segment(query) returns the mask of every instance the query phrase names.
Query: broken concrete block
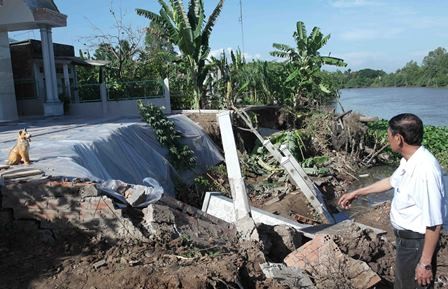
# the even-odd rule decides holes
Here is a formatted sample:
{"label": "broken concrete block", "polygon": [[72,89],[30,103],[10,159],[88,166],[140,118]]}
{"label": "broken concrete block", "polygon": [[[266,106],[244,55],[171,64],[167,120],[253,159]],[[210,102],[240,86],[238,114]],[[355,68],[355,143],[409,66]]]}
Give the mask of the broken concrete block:
{"label": "broken concrete block", "polygon": [[316,235],[316,237],[286,257],[284,261],[289,267],[297,267],[308,272],[311,272],[319,288],[339,288],[351,286],[355,288],[363,289],[372,287],[382,279],[364,262],[353,259],[343,254],[333,240],[331,236],[327,235]]}
{"label": "broken concrete block", "polygon": [[155,204],[150,204],[147,208],[143,209],[144,219],[148,224],[151,223],[166,223],[173,224],[175,221],[175,217],[173,213],[170,209],[169,207],[159,205]]}
{"label": "broken concrete block", "polygon": [[258,224],[258,230],[263,247],[264,253],[268,256],[270,260],[277,263],[282,262],[287,255],[294,251],[302,245],[302,234],[291,227],[284,225],[271,226],[263,224]]}
{"label": "broken concrete block", "polygon": [[126,201],[133,207],[134,207],[144,202],[145,198],[146,198],[145,193],[145,187],[141,186],[135,186],[135,188],[128,188],[130,189],[126,190],[125,195]]}
{"label": "broken concrete block", "polygon": [[93,265],[94,268],[97,269],[101,267],[106,265],[107,263],[103,258],[102,260],[95,262]]}
{"label": "broken concrete block", "polygon": [[276,225],[278,226],[274,226],[274,230],[281,238],[283,242],[283,244],[288,250],[293,251],[300,247],[302,244],[302,240],[303,234],[302,234],[291,227],[286,225]]}
{"label": "broken concrete block", "polygon": [[175,218],[174,214],[169,207],[159,205],[155,204],[152,204],[142,210],[144,215],[142,225],[147,232],[155,237],[170,236],[176,234],[175,229]]}
{"label": "broken concrete block", "polygon": [[88,185],[82,186],[79,190],[80,197],[83,198],[91,197],[95,197],[99,196],[98,193],[98,191],[94,184],[90,184]]}
{"label": "broken concrete block", "polygon": [[275,279],[281,283],[288,286],[292,288],[310,289],[314,289],[315,287],[309,276],[304,271],[299,268],[293,267],[288,267],[281,263],[272,263],[266,262],[268,263],[259,264],[262,270],[266,277],[266,278]]}
{"label": "broken concrete block", "polygon": [[236,221],[236,227],[241,239],[244,240],[248,240],[259,241],[260,239],[254,220],[249,216],[244,216],[246,217],[241,218]]}

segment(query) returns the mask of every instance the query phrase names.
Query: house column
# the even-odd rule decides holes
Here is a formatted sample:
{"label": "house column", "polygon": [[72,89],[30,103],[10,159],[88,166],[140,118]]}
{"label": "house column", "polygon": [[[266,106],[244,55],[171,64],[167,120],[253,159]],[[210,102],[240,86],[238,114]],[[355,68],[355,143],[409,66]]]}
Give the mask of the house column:
{"label": "house column", "polygon": [[6,32],[0,31],[0,122],[5,121],[16,120],[18,117],[16,100],[14,82],[13,74],[12,69],[10,49],[9,42],[8,33]]}
{"label": "house column", "polygon": [[46,92],[46,96],[44,106],[44,115],[47,116],[64,115],[63,107],[63,103],[59,100],[58,96],[57,85],[56,72],[55,61],[52,38],[51,32],[51,28],[44,27],[40,29],[41,34],[42,50],[42,55],[43,59],[45,80]]}
{"label": "house column", "polygon": [[65,83],[65,94],[70,100],[71,102],[71,90],[70,79],[69,74],[68,65],[69,64],[65,63],[63,65],[64,85]]}

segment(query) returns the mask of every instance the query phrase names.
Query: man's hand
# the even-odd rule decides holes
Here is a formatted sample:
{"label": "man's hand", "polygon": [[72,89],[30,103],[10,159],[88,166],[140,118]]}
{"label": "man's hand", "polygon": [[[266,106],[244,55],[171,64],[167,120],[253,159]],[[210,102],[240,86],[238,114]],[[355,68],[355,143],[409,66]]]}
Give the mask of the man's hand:
{"label": "man's hand", "polygon": [[344,194],[345,195],[342,195],[338,202],[338,204],[341,208],[346,209],[350,208],[351,206],[352,201],[358,198],[358,195],[356,191],[353,192]]}
{"label": "man's hand", "polygon": [[433,277],[433,275],[432,270],[425,269],[424,266],[423,266],[419,263],[416,268],[415,271],[415,279],[419,285],[420,286],[428,286],[431,284]]}

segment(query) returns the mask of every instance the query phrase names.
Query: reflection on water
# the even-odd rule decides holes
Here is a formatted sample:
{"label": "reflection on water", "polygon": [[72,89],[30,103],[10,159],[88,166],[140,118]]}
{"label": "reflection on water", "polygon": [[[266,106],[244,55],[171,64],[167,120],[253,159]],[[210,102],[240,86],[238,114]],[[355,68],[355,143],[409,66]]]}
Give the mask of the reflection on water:
{"label": "reflection on water", "polygon": [[[423,120],[424,124],[428,124],[440,126],[448,126],[448,88],[362,88],[360,89],[345,89],[341,90],[341,95],[340,102],[346,111],[351,110],[370,116],[377,116],[384,119],[389,119],[395,115],[405,112],[413,113],[419,116]],[[336,107],[340,112],[340,106]]]}
{"label": "reflection on water", "polygon": [[[395,167],[389,166],[379,166],[366,169],[364,169],[359,172],[359,176],[368,175],[365,177],[360,177],[359,180],[354,182],[348,189],[349,192],[365,186],[367,186],[386,177],[391,176],[395,169]],[[367,196],[361,197],[354,201],[351,208],[346,211],[351,216],[353,216],[364,211],[366,207],[370,207],[374,205],[385,201],[392,200],[393,196],[393,190],[389,190],[388,192],[376,194],[372,194]]]}

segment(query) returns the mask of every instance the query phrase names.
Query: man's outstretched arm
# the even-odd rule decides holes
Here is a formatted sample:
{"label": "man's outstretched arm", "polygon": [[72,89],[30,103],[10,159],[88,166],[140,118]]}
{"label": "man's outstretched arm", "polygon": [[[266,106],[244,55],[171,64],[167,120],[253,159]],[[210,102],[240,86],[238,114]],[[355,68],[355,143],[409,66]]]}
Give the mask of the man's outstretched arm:
{"label": "man's outstretched arm", "polygon": [[373,193],[378,193],[385,192],[392,188],[391,184],[390,183],[390,177],[383,179],[372,184],[368,186],[361,188],[349,193],[342,195],[338,202],[339,206],[345,209],[349,208],[351,206],[351,202],[361,196],[367,195]]}

